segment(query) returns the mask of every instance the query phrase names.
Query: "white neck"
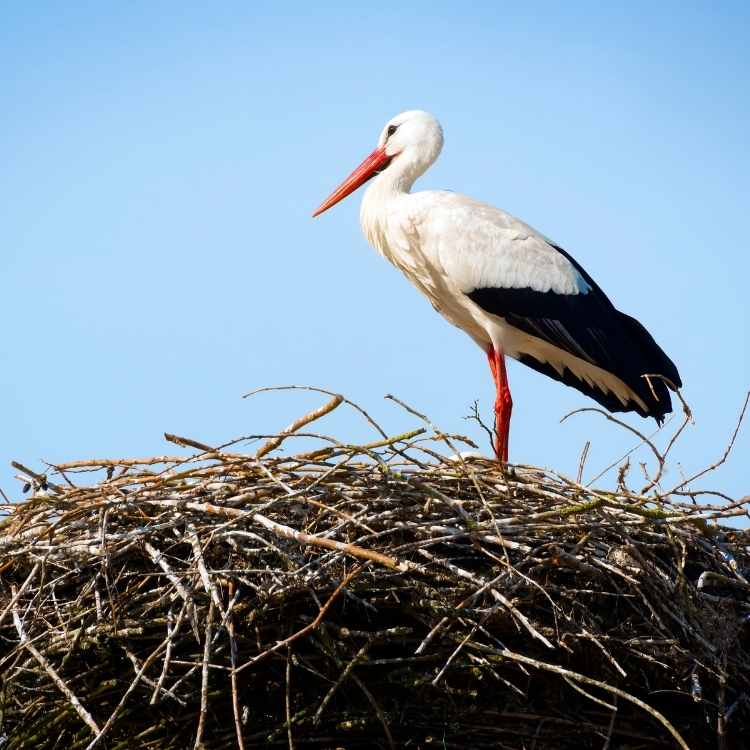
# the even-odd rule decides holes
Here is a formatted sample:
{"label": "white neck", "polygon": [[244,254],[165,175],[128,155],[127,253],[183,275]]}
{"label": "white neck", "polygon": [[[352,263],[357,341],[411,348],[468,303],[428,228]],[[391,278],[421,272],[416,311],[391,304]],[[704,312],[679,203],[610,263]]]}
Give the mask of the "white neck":
{"label": "white neck", "polygon": [[404,152],[396,155],[386,169],[374,178],[368,189],[375,192],[401,194],[410,192],[414,182],[429,168],[431,161],[425,164],[426,160],[418,158],[418,154],[413,153],[411,148],[407,148]]}
{"label": "white neck", "polygon": [[422,149],[411,145],[395,156],[387,168],[373,179],[366,190],[362,201],[360,215],[362,227],[369,240],[378,247],[372,236],[373,224],[379,222],[386,207],[394,200],[409,193],[414,183],[432,164],[438,156],[441,143],[434,148]]}
{"label": "white neck", "polygon": [[406,163],[398,164],[398,156],[384,171],[372,179],[364,194],[360,209],[360,223],[364,234],[370,244],[383,254],[388,256],[385,218],[388,213],[388,207],[401,197],[408,194],[414,182],[419,175],[411,175]]}
{"label": "white neck", "polygon": [[[378,144],[391,159],[390,164],[369,184],[362,201],[360,214],[361,226],[369,242],[387,257],[391,256],[388,246],[389,218],[399,214],[398,208],[394,205],[405,199],[415,182],[436,160],[442,148],[443,136],[439,122],[430,114],[420,110],[412,110],[398,115],[389,122],[381,133]],[[394,224],[390,231],[398,231]]]}

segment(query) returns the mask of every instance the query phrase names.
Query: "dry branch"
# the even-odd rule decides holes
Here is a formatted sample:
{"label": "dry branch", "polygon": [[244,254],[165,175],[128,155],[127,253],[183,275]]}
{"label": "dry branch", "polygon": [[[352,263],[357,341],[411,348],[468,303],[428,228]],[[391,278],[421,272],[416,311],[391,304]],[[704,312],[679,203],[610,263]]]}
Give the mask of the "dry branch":
{"label": "dry branch", "polygon": [[[239,439],[218,447],[168,434],[170,442],[197,452],[192,455],[71,461],[39,471],[15,464],[34,492],[22,502],[5,505],[0,524],[0,744],[4,750],[101,747],[158,750],[281,747],[395,747],[498,748],[740,748],[750,719],[750,539],[747,532],[720,523],[747,513],[750,498],[705,506],[683,481],[669,494],[658,489],[669,452],[639,432],[658,464],[643,491],[629,490],[624,469],[614,491],[583,486],[583,455],[576,481],[541,469],[442,455],[464,439],[439,432],[429,418],[393,398],[422,424],[390,439],[364,410],[337,394],[321,391],[331,400],[266,441],[256,453],[227,452]],[[343,404],[355,409],[376,431],[376,440],[359,446],[320,435],[317,448],[292,453],[301,429]],[[79,472],[89,483],[73,486],[66,472]]]}

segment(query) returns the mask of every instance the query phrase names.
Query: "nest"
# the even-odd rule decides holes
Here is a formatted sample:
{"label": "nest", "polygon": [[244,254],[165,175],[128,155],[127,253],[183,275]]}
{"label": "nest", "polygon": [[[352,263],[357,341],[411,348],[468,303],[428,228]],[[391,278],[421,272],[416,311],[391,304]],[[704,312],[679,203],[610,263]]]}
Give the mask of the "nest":
{"label": "nest", "polygon": [[683,483],[667,493],[660,488],[661,467],[640,491],[628,490],[622,469],[617,490],[599,491],[549,471],[454,455],[461,437],[442,434],[429,425],[364,445],[344,445],[330,438],[301,454],[280,453],[283,441],[346,400],[336,395],[326,406],[305,417],[252,453],[237,451],[237,443],[217,448],[174,436],[167,439],[193,449],[192,455],[70,462],[40,473],[18,464],[33,496],[7,507],[0,538],[0,748],[22,748],[249,748],[253,747],[388,748],[744,748],[743,727],[750,725],[749,535],[718,522],[748,512],[745,504],[702,504]]}

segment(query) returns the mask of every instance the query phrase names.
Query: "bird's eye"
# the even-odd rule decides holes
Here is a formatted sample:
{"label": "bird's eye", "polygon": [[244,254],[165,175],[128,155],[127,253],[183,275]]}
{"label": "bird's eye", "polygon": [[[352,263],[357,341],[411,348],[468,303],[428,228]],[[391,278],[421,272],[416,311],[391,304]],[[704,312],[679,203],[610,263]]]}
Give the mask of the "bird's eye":
{"label": "bird's eye", "polygon": [[398,126],[394,125],[390,125],[387,129],[386,133],[386,137],[388,138],[392,136],[396,131],[398,127]]}

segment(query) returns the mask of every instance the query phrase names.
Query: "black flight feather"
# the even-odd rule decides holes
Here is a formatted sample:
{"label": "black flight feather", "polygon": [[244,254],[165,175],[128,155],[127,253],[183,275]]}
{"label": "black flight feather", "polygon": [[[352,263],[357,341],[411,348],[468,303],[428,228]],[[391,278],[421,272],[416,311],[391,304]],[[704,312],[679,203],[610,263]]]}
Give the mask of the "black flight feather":
{"label": "black flight feather", "polygon": [[529,354],[519,355],[519,360],[533,369],[574,388],[595,400],[611,412],[634,411],[643,416],[653,416],[660,425],[666,414],[672,411],[671,399],[665,383],[659,378],[645,379],[642,375],[657,374],[666,377],[677,387],[681,386],[680,376],[674,364],[637,320],[617,310],[585,270],[565,250],[553,245],[572,264],[589,286],[589,291],[576,294],[559,294],[552,291],[538,292],[528,288],[479,288],[468,293],[469,298],[487,312],[502,318],[509,324],[568,353],[615,375],[637,394],[646,405],[646,410],[632,400],[625,405],[612,393],[606,393],[580,379],[567,369],[561,374],[547,362],[540,361]]}

